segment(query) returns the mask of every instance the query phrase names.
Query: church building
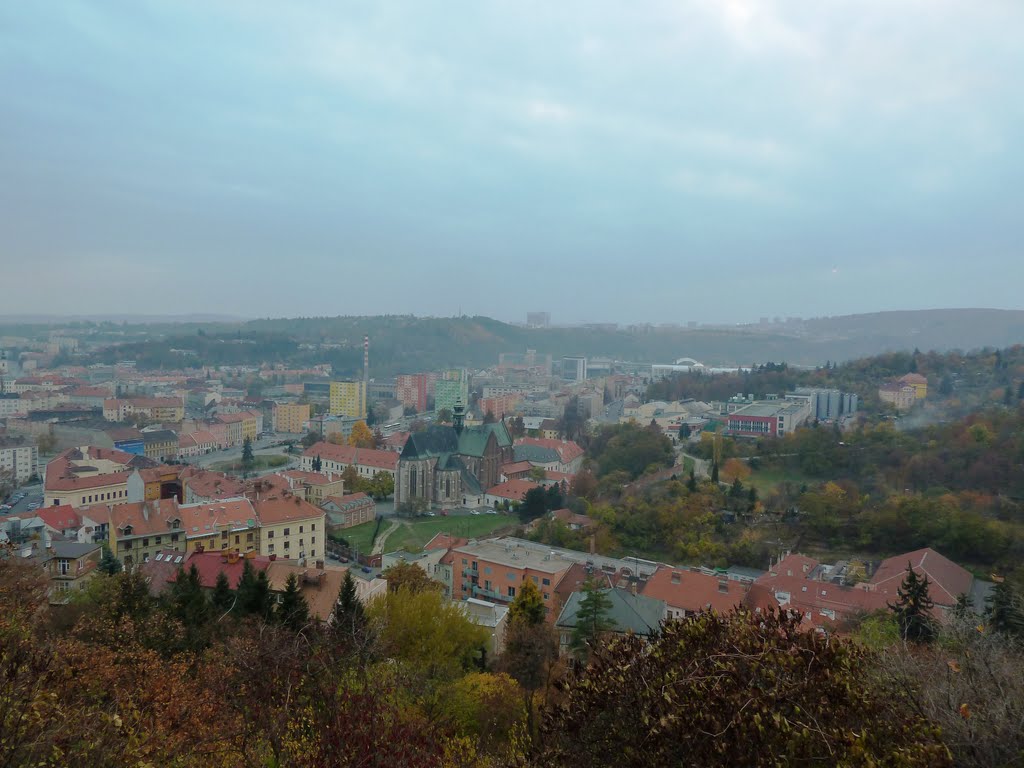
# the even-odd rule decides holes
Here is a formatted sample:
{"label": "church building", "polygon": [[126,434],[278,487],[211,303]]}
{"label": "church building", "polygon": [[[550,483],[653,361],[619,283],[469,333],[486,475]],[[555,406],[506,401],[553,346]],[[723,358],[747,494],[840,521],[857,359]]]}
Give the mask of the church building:
{"label": "church building", "polygon": [[429,504],[476,507],[483,505],[486,490],[500,482],[500,468],[513,460],[513,442],[503,421],[466,427],[464,407],[458,403],[453,410],[453,425],[436,425],[410,436],[399,458],[395,492],[396,505],[421,498]]}

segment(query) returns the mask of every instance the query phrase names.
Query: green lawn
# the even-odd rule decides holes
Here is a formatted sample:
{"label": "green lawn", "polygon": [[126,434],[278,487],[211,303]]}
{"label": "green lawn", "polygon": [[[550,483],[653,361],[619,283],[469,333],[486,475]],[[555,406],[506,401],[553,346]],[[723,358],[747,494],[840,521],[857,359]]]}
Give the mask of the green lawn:
{"label": "green lawn", "polygon": [[763,496],[773,493],[781,482],[789,481],[798,487],[803,484],[814,484],[814,480],[807,477],[797,470],[778,467],[771,467],[755,470],[749,478],[743,481],[745,486],[752,485],[757,488],[759,494]]}
{"label": "green lawn", "polygon": [[[455,536],[467,538],[475,538],[489,535],[501,529],[510,529],[518,525],[518,519],[515,515],[483,513],[479,515],[406,519],[402,518],[390,518],[400,523],[398,528],[388,537],[383,551],[388,552],[404,548],[410,552],[418,552],[435,535],[440,532],[448,532]],[[340,531],[339,535],[344,538],[361,552],[369,553],[371,549],[371,537],[376,525],[375,521]],[[390,520],[386,520],[381,526],[381,534],[388,529]]]}
{"label": "green lawn", "polygon": [[515,515],[483,513],[479,515],[427,518],[420,518],[413,520],[402,520],[400,528],[391,534],[386,541],[385,551],[394,551],[403,548],[410,552],[419,552],[425,544],[439,532],[446,532],[454,536],[466,538],[475,538],[489,535],[500,529],[516,527],[519,521]]}
{"label": "green lawn", "polygon": [[286,465],[293,460],[292,457],[278,454],[270,454],[266,455],[255,455],[252,466],[248,468],[244,467],[240,460],[216,462],[210,466],[210,470],[221,472],[240,472],[247,469],[250,471],[258,471],[276,468]]}

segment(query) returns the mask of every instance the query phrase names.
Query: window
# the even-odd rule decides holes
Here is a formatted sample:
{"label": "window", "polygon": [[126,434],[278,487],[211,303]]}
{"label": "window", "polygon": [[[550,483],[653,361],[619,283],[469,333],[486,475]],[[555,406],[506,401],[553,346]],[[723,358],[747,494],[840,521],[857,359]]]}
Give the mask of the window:
{"label": "window", "polygon": [[300,547],[304,545],[304,540],[302,539],[299,540],[299,545]]}
{"label": "window", "polygon": [[516,573],[509,571],[511,572],[507,572],[507,579],[511,581],[515,581],[517,577]]}
{"label": "window", "polygon": [[531,577],[534,584],[537,584],[538,582],[538,577],[534,576]]}
{"label": "window", "polygon": [[178,534],[172,534],[170,538],[170,539],[172,543],[178,541]]}
{"label": "window", "polygon": [[316,529],[316,523],[313,523],[311,526],[311,531],[315,531]]}
{"label": "window", "polygon": [[311,538],[311,544],[315,544],[316,540],[316,537],[314,536],[312,537]]}
{"label": "window", "polygon": [[240,544],[240,535],[236,535],[235,538],[235,545]]}
{"label": "window", "polygon": [[550,597],[548,592],[544,592],[543,594],[543,598],[545,601],[549,599],[549,597]]}
{"label": "window", "polygon": [[303,533],[304,531],[304,527],[305,526],[301,525],[299,527],[299,533]]}
{"label": "window", "polygon": [[274,532],[273,530],[269,530],[268,532],[267,530],[267,538],[269,539],[273,539],[274,537]]}
{"label": "window", "polygon": [[253,533],[248,533],[246,538],[247,542],[252,542],[254,537]]}
{"label": "window", "polygon": [[287,539],[284,543],[284,548],[287,549],[289,548],[290,543]]}
{"label": "window", "polygon": [[283,535],[288,536],[290,535],[290,528],[285,528],[283,532]]}
{"label": "window", "polygon": [[273,553],[274,551],[274,546],[275,545],[271,544],[269,545],[268,546],[268,553]]}
{"label": "window", "polygon": [[508,597],[513,598],[515,597],[516,591],[515,587],[509,586],[508,589]]}
{"label": "window", "polygon": [[144,538],[142,541],[142,546],[145,547],[149,546],[149,540],[148,538]]}
{"label": "window", "polygon": [[69,568],[69,562],[63,559],[59,561],[59,571],[60,575],[67,575]]}
{"label": "window", "polygon": [[550,586],[550,579],[548,578],[543,578],[542,581],[542,585],[546,586]]}

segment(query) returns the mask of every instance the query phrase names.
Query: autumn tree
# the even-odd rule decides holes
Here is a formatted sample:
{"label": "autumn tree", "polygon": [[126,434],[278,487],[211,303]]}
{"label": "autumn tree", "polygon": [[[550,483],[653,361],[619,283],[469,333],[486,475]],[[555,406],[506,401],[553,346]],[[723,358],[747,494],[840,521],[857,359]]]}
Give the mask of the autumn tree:
{"label": "autumn tree", "polygon": [[348,439],[348,444],[353,447],[373,449],[375,446],[375,440],[372,432],[364,421],[360,420],[353,425],[351,433]]}
{"label": "autumn tree", "polygon": [[442,585],[429,577],[424,569],[412,563],[404,562],[399,562],[384,570],[381,576],[387,581],[389,592],[396,592],[404,588],[415,593],[427,591],[436,591],[442,589]]}
{"label": "autumn tree", "polygon": [[898,686],[878,686],[869,671],[870,652],[848,642],[801,629],[798,617],[772,613],[720,615],[709,611],[688,619],[671,621],[649,642],[635,635],[618,636],[594,648],[588,665],[577,667],[562,684],[563,700],[545,711],[538,748],[530,755],[530,766],[606,766],[610,755],[622,766],[702,765],[707,766],[767,766],[805,764],[853,765],[948,766],[951,760],[934,727],[913,710]]}
{"label": "autumn tree", "polygon": [[540,589],[529,579],[523,583],[509,608],[505,639],[505,647],[497,667],[509,674],[523,687],[523,707],[526,713],[527,730],[531,737],[535,735],[536,693],[550,684],[552,666],[557,662],[558,646],[553,629],[546,621],[547,612]]}

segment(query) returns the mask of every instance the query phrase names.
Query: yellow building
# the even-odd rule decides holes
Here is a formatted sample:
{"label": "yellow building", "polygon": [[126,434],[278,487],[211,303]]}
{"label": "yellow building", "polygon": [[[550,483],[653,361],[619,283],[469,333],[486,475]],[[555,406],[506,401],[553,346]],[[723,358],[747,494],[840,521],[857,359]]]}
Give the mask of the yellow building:
{"label": "yellow building", "polygon": [[908,373],[898,379],[898,383],[904,386],[910,386],[914,388],[915,392],[915,400],[926,399],[928,385],[926,377],[916,373]]}
{"label": "yellow building", "polygon": [[259,522],[259,554],[292,560],[310,560],[323,559],[325,551],[325,512],[300,498],[289,494],[281,494],[260,499],[254,504]]}
{"label": "yellow building", "polygon": [[363,381],[331,381],[329,392],[329,414],[353,418],[366,419],[366,389]]}
{"label": "yellow building", "polygon": [[281,432],[297,434],[304,432],[304,424],[310,419],[310,405],[294,403],[290,404],[276,403],[274,407],[274,427],[276,431]]}
{"label": "yellow building", "polygon": [[179,513],[186,540],[186,552],[230,550],[241,553],[256,551],[259,544],[259,530],[255,510],[248,499],[240,498],[203,503],[183,505],[179,507]]}

